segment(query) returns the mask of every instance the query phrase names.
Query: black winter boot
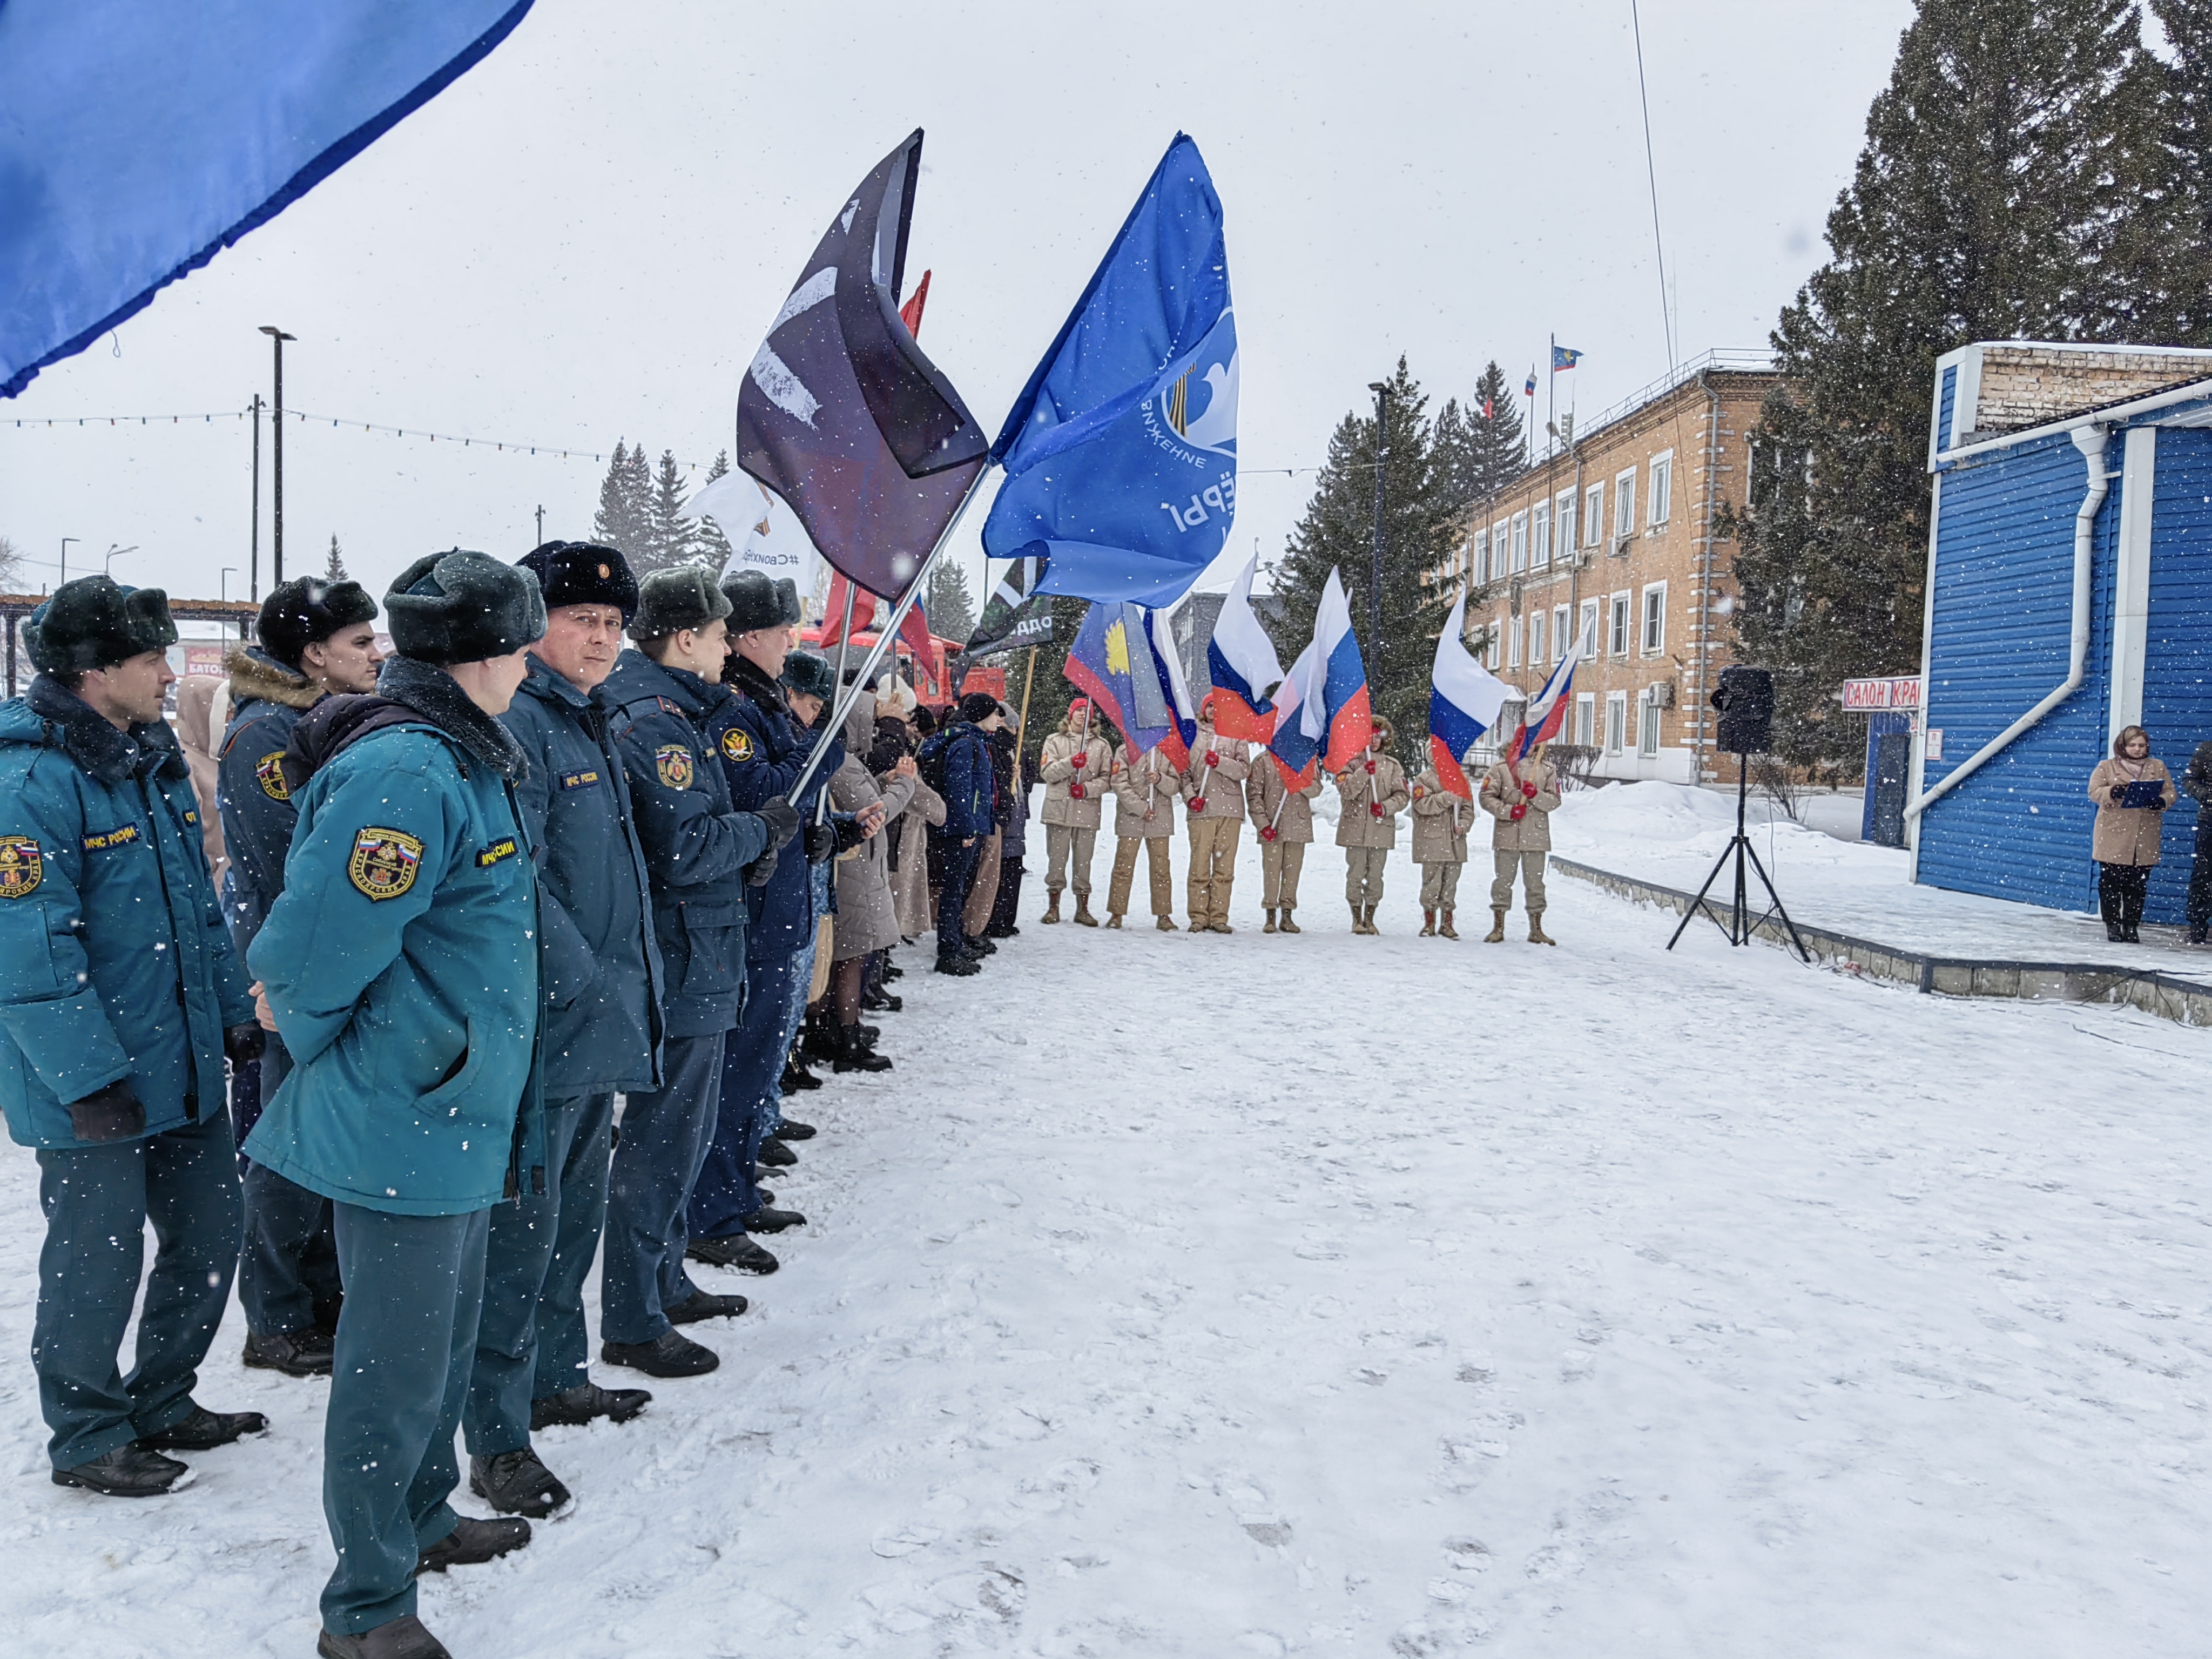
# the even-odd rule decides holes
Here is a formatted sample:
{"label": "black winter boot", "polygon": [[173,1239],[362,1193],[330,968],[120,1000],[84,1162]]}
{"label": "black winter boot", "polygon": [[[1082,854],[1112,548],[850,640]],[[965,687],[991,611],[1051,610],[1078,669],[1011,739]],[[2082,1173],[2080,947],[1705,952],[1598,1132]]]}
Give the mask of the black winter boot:
{"label": "black winter boot", "polygon": [[449,1650],[429,1632],[416,1616],[410,1614],[356,1635],[341,1635],[320,1631],[316,1650],[319,1659],[453,1659]]}
{"label": "black winter boot", "polygon": [[330,1374],[333,1363],[333,1346],[331,1335],[324,1329],[311,1326],[296,1331],[269,1335],[247,1334],[242,1360],[247,1368],[271,1370],[295,1377]]}
{"label": "black winter boot", "polygon": [[757,1158],[757,1164],[772,1168],[785,1168],[795,1165],[798,1161],[796,1155],[774,1135],[763,1138]]}
{"label": "black winter boot", "polygon": [[150,1450],[207,1450],[232,1443],[245,1436],[266,1433],[269,1425],[265,1415],[254,1412],[217,1413],[195,1405],[190,1416],[163,1431],[139,1437],[138,1444]]}
{"label": "black winter boot", "polygon": [[689,1240],[685,1254],[691,1259],[723,1268],[763,1276],[775,1272],[781,1264],[776,1257],[747,1236],[741,1234],[730,1237]]}
{"label": "black winter boot", "polygon": [[572,1499],[569,1489],[548,1470],[532,1449],[527,1447],[489,1456],[471,1456],[469,1484],[471,1492],[501,1513],[538,1518],[548,1516]]}
{"label": "black winter boot", "polygon": [[714,1318],[739,1316],[747,1311],[750,1304],[744,1296],[697,1291],[679,1304],[664,1309],[665,1316],[674,1324],[689,1324]]}
{"label": "black winter boot", "polygon": [[520,1519],[482,1520],[461,1516],[453,1532],[419,1552],[416,1574],[427,1571],[444,1572],[453,1566],[483,1564],[528,1545],[532,1534],[528,1521]]}
{"label": "black winter boot", "polygon": [[609,1389],[587,1382],[532,1401],[531,1427],[533,1431],[556,1425],[579,1427],[602,1418],[620,1425],[637,1416],[653,1397],[647,1390],[635,1389]]}
{"label": "black winter boot", "polygon": [[779,1082],[780,1090],[787,1095],[799,1091],[819,1089],[823,1086],[822,1079],[807,1067],[805,1057],[795,1052],[786,1066]]}
{"label": "black winter boot", "polygon": [[787,1142],[809,1140],[816,1137],[817,1131],[816,1127],[784,1116],[775,1133],[775,1138]]}
{"label": "black winter boot", "polygon": [[112,1497],[141,1498],[167,1494],[188,1472],[189,1466],[134,1443],[71,1468],[52,1470],[52,1480],[56,1486],[81,1488]]}
{"label": "black winter boot", "polygon": [[847,1027],[842,1030],[841,1052],[833,1063],[833,1071],[839,1073],[853,1071],[879,1073],[892,1069],[893,1062],[887,1057],[876,1054],[867,1046],[857,1027]]}
{"label": "black winter boot", "polygon": [[694,1376],[714,1371],[719,1365],[719,1355],[672,1328],[651,1343],[629,1344],[602,1341],[602,1358],[606,1363],[621,1365],[665,1378]]}

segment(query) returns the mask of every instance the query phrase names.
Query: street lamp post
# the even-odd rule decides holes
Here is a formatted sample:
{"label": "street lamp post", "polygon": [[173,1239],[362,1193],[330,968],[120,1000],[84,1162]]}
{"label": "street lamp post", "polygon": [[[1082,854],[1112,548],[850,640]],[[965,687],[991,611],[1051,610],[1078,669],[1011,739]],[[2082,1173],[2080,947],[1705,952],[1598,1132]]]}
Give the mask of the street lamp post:
{"label": "street lamp post", "polygon": [[297,338],[274,325],[262,325],[260,331],[271,337],[274,348],[272,583],[281,585],[283,580],[284,519],[283,514],[283,343]]}
{"label": "street lamp post", "polygon": [[103,574],[112,576],[112,561],[115,557],[137,550],[137,544],[119,547],[112,544],[110,548],[104,556]]}
{"label": "street lamp post", "polygon": [[1384,540],[1385,490],[1387,471],[1387,402],[1390,389],[1386,382],[1374,382],[1368,388],[1376,395],[1376,479],[1370,593],[1370,675],[1380,672],[1382,651],[1382,598]]}
{"label": "street lamp post", "polygon": [[60,574],[57,586],[67,582],[67,547],[70,543],[82,539],[76,537],[63,537],[61,540]]}
{"label": "street lamp post", "polygon": [[252,426],[252,499],[249,557],[249,597],[258,601],[258,545],[261,416],[262,401],[257,392],[252,399],[251,416]]}
{"label": "street lamp post", "polygon": [[237,568],[234,567],[222,567],[219,577],[219,596],[223,602],[227,603],[227,580],[229,574],[237,574]]}

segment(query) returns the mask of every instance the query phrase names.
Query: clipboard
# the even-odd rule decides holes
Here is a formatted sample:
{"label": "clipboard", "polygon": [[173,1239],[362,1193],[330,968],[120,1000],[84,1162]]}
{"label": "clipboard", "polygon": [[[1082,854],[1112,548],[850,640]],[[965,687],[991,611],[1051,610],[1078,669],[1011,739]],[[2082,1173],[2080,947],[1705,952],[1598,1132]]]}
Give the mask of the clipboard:
{"label": "clipboard", "polygon": [[2164,781],[2153,779],[2142,779],[2129,782],[2118,805],[2123,810],[2132,809],[2156,808],[2163,803]]}

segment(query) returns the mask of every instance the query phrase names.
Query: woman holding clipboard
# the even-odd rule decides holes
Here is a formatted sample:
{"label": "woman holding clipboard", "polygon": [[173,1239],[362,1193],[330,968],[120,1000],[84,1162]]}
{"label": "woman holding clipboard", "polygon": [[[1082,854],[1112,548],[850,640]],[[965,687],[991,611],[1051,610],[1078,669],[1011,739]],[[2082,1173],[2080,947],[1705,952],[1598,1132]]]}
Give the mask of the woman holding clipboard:
{"label": "woman holding clipboard", "polygon": [[2093,832],[2093,857],[2098,864],[2100,907],[2109,941],[2136,943],[2150,868],[2159,862],[2162,815],[2178,796],[2166,764],[2150,755],[2148,733],[2140,726],[2129,726],[2115,737],[2112,757],[2098,763],[2089,780],[2088,794],[2098,808]]}

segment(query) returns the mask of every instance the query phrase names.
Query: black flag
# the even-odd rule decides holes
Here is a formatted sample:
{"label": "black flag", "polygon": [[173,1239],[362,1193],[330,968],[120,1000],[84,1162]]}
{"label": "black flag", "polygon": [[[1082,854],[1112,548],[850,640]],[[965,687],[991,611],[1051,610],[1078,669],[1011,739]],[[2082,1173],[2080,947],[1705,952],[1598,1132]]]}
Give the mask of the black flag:
{"label": "black flag", "polygon": [[963,654],[970,659],[1049,642],[1053,626],[1051,596],[1035,593],[1041,560],[1034,556],[1012,560],[988,598],[981,617]]}
{"label": "black flag", "polygon": [[876,167],[838,212],[768,333],[742,384],[737,417],[737,465],[787,503],[823,556],[864,589],[895,600],[909,586],[988,460],[988,441],[947,380],[923,355],[897,311],[923,134],[919,129]]}

